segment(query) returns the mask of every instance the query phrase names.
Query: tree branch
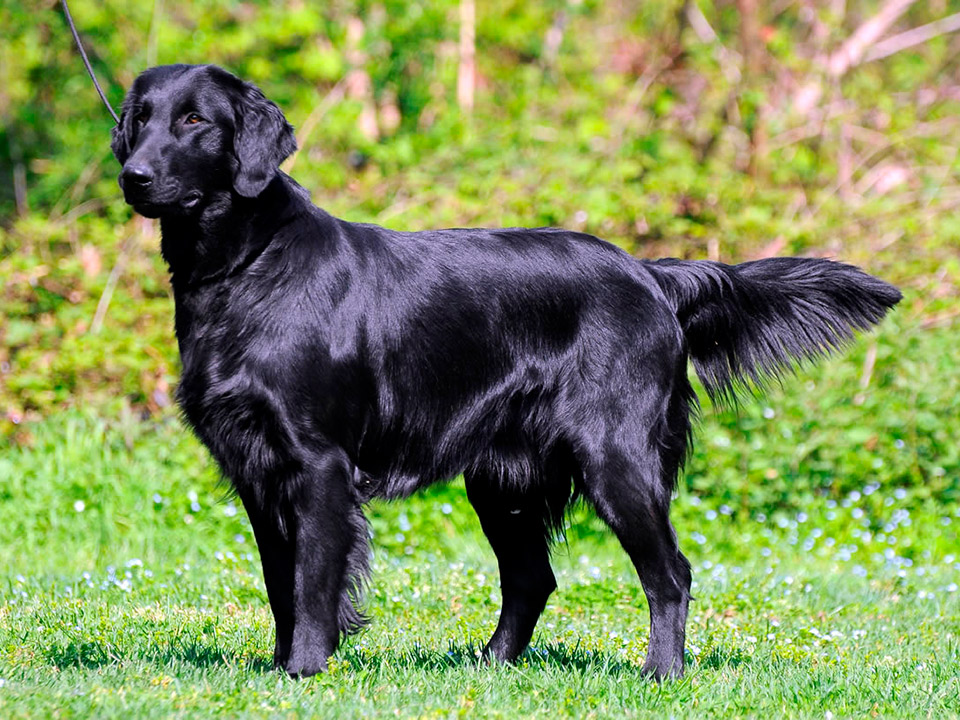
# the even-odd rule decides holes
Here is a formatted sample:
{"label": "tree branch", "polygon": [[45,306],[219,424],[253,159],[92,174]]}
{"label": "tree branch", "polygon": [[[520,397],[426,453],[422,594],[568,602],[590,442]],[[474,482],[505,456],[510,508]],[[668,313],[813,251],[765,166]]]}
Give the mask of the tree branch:
{"label": "tree branch", "polygon": [[866,53],[863,61],[868,62],[886,57],[908,48],[928,41],[940,35],[960,31],[960,12],[936,21],[898,34],[877,43],[870,51]]}
{"label": "tree branch", "polygon": [[866,50],[878,40],[890,27],[916,0],[888,0],[878,13],[858,27],[856,31],[830,56],[827,66],[829,74],[837,79],[845,74],[850,68],[860,63]]}

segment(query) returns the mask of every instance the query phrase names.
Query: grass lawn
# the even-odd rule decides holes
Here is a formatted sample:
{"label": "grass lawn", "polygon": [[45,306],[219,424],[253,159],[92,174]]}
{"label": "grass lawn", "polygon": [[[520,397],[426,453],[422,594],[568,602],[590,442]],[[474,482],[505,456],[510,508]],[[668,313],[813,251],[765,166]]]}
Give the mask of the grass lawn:
{"label": "grass lawn", "polygon": [[[494,628],[499,607],[497,566],[457,482],[403,502],[370,507],[376,559],[367,603],[373,624],[339,650],[327,675],[297,682],[270,670],[273,627],[249,525],[199,446],[173,415],[148,425],[123,414],[111,420],[77,410],[60,412],[29,428],[30,442],[0,454],[0,459],[0,648],[0,717],[420,716],[729,717],[945,717],[960,713],[960,550],[955,461],[934,449],[954,438],[957,419],[937,398],[952,390],[955,376],[940,370],[952,337],[948,330],[916,336],[892,324],[879,334],[875,376],[883,389],[850,399],[869,342],[743,406],[738,414],[706,410],[690,468],[672,515],[695,572],[685,680],[657,685],[639,678],[649,628],[645,600],[624,553],[584,507],[577,510],[554,557],[559,583],[524,661],[511,667],[478,667],[477,652]],[[899,362],[909,345],[914,362]]]}

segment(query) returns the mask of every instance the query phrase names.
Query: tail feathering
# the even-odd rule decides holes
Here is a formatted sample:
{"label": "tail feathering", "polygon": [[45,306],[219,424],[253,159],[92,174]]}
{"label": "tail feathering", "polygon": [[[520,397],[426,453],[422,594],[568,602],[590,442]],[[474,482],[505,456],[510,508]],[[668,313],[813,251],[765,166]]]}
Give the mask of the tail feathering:
{"label": "tail feathering", "polygon": [[718,401],[733,400],[738,391],[751,383],[761,387],[765,379],[792,371],[799,362],[819,358],[851,342],[855,332],[870,329],[903,297],[897,288],[850,265],[822,259],[800,258],[773,258],[732,266],[714,262],[667,260],[648,262],[647,267],[677,312],[694,366],[710,397]]}

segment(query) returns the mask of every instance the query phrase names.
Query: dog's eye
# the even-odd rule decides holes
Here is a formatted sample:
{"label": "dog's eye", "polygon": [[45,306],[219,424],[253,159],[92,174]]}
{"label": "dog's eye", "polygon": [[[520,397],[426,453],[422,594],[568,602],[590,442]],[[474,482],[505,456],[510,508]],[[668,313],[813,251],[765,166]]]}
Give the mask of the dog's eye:
{"label": "dog's eye", "polygon": [[134,120],[137,126],[141,127],[146,124],[146,123],[149,118],[148,114],[145,112],[140,112],[135,116]]}
{"label": "dog's eye", "polygon": [[203,122],[203,118],[196,113],[190,113],[185,117],[184,123],[190,125],[199,124],[197,123]]}

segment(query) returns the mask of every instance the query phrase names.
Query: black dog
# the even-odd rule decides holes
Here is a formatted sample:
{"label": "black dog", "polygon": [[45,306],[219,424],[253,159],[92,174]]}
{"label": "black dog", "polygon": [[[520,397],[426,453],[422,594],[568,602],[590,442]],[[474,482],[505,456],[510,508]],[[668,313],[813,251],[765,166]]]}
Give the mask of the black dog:
{"label": "black dog", "polygon": [[691,572],[668,518],[669,503],[690,439],[690,414],[697,401],[686,376],[689,357],[711,395],[727,395],[741,385],[829,351],[880,320],[901,297],[897,289],[850,266],[822,260],[785,258],[728,266],[710,262],[640,261],[592,236],[554,229],[454,230],[408,233],[338,220],[311,204],[308,193],[277,168],[295,148],[295,137],[282,112],[257,89],[217,67],[174,65],[146,70],[129,92],[112,144],[126,201],[139,213],[161,219],[162,251],[171,273],[183,370],[178,399],[188,420],[234,485],[253,523],[277,630],[275,663],[293,675],[321,672],[344,634],[360,630],[365,620],[358,607],[368,566],[368,534],[361,504],[373,497],[397,498],[462,473],[471,502],[499,561],[503,601],[499,623],[484,652],[488,658],[510,662],[522,652],[555,585],[548,552],[570,502],[581,494],[616,534],[636,566],[651,609],[650,645],[643,671],[656,677],[681,675]]}

